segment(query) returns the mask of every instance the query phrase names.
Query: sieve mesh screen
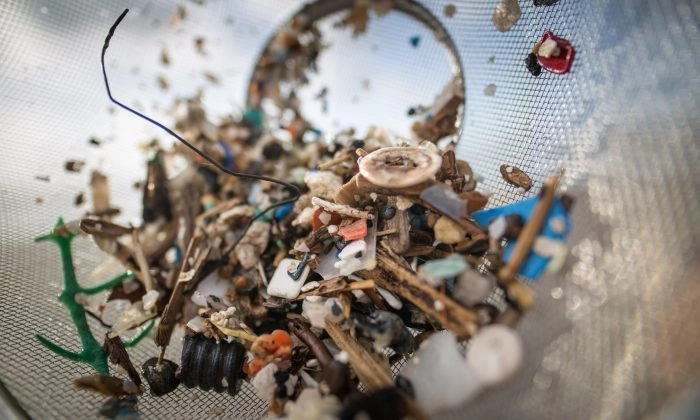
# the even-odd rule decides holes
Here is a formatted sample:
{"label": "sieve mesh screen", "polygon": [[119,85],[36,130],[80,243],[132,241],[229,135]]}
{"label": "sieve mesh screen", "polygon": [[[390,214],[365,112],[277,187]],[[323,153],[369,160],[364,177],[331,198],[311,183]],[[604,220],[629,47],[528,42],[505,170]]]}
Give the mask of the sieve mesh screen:
{"label": "sieve mesh screen", "polygon": [[[521,0],[522,18],[508,33],[496,32],[490,20],[496,0],[453,1],[458,10],[453,18],[443,18],[444,1],[420,1],[441,20],[456,45],[464,70],[466,105],[458,152],[483,179],[480,187],[493,193],[491,205],[504,204],[536,194],[543,180],[560,167],[567,168],[562,188],[576,198],[569,257],[562,271],[533,284],[539,300],[519,326],[527,356],[524,368],[511,382],[488,392],[453,416],[481,418],[619,418],[659,417],[689,407],[682,396],[699,391],[700,299],[697,286],[700,227],[698,119],[700,36],[700,3],[690,0],[562,0],[552,7],[534,7],[530,1]],[[69,380],[91,372],[89,366],[71,363],[38,346],[32,334],[40,332],[64,347],[77,350],[79,343],[66,310],[55,300],[61,288],[59,253],[52,246],[31,241],[51,227],[59,214],[69,219],[83,213],[71,204],[76,193],[87,188],[90,169],[74,175],[62,171],[65,158],[81,158],[110,175],[113,202],[122,207],[125,220],[133,220],[139,209],[138,192],[131,187],[145,172],[137,144],[160,133],[121,111],[110,113],[99,70],[99,53],[105,33],[124,5],[83,1],[67,2],[6,0],[0,3],[0,134],[3,162],[0,166],[0,331],[0,377],[16,400],[33,418],[92,418],[103,399],[72,388]],[[119,29],[110,51],[110,75],[115,95],[169,122],[166,106],[176,97],[195,94],[203,69],[218,69],[222,85],[206,92],[205,105],[221,111],[245,103],[245,84],[263,42],[301,5],[293,0],[259,0],[226,2],[186,3],[188,18],[173,29],[168,25],[177,5],[168,1],[129,1],[132,13]],[[223,408],[226,417],[253,418],[263,415],[266,406],[246,384],[236,398],[182,387],[162,398],[140,397],[138,406],[144,417],[203,418],[215,407]],[[545,73],[535,79],[525,69],[523,59],[546,29],[569,40],[578,50],[571,74],[562,76]],[[88,239],[80,239],[73,245],[78,279],[83,282],[105,257]],[[536,187],[523,196],[501,179],[498,168],[503,162],[518,166],[531,176]],[[170,91],[160,91],[155,82],[160,47],[167,42],[171,47]],[[205,61],[179,59],[179,51],[187,51],[193,36],[207,36],[209,53]],[[157,352],[149,339],[129,352],[138,366]],[[395,89],[416,90],[429,101],[435,94],[430,83],[415,85],[394,83]],[[99,149],[86,146],[90,135],[106,141]],[[179,346],[172,345],[165,356],[179,361]],[[96,337],[105,332],[95,321],[89,320]],[[485,86],[496,85],[495,96],[484,96]],[[50,183],[35,179],[37,175],[50,175]],[[369,77],[374,85],[382,84],[381,76]]]}

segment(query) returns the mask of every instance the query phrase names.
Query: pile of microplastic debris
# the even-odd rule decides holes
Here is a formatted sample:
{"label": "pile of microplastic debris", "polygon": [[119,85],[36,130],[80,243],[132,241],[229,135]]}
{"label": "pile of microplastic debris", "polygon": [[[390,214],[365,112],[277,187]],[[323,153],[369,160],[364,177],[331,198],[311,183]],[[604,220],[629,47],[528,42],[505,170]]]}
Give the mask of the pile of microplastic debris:
{"label": "pile of microplastic debris", "polygon": [[[112,326],[105,340],[105,353],[129,372],[130,380],[106,376],[106,372],[75,382],[115,398],[140,392],[140,380],[118,336],[156,318],[155,341],[164,349],[176,324],[187,328],[181,360],[172,361],[155,356],[141,367],[153,395],[164,395],[182,384],[235,395],[242,380],[249,380],[276,415],[303,415],[310,410],[347,419],[364,410],[372,418],[385,418],[387,401],[393,402],[389,414],[418,417],[463,404],[486,387],[502,382],[518,369],[522,355],[520,339],[512,328],[534,299],[529,287],[515,278],[516,274],[535,279],[551,260],[558,265],[566,251],[563,241],[569,229],[568,200],[555,196],[556,178],[546,181],[539,196],[512,205],[483,210],[489,197],[477,191],[476,178],[467,162],[457,159],[453,150],[439,151],[433,142],[394,145],[387,136],[366,138],[336,137],[329,143],[282,142],[265,136],[248,149],[251,131],[244,122],[225,121],[213,128],[197,101],[187,101],[177,126],[196,140],[194,144],[243,172],[262,171],[289,179],[304,191],[298,202],[271,211],[242,232],[247,220],[268,205],[286,198],[284,189],[266,182],[247,182],[211,170],[185,149],[162,150],[154,144],[143,189],[143,226],[123,226],[112,222],[106,180],[97,174],[93,178],[95,205],[104,209],[77,221],[58,224],[52,235],[63,239],[75,234],[90,234],[100,248],[118,260],[129,273],[110,290],[107,300],[126,299],[133,303]],[[523,171],[506,164],[500,169],[507,181],[528,190],[533,183]],[[410,358],[394,380],[390,364],[402,356]],[[499,288],[506,298],[501,308],[487,302]],[[470,340],[465,360],[459,351],[458,341]],[[230,246],[239,235],[245,235],[232,250]]]}
{"label": "pile of microplastic debris", "polygon": [[[484,211],[490,196],[478,191],[477,179],[468,162],[456,158],[452,142],[440,150],[436,144],[457,132],[457,113],[464,100],[456,81],[448,85],[431,106],[412,111],[420,118],[413,126],[414,139],[397,139],[380,129],[371,129],[363,139],[345,133],[311,142],[303,140],[313,126],[298,113],[283,128],[289,135],[277,136],[262,126],[263,114],[258,107],[216,123],[209,120],[198,98],[178,101],[175,128],[194,146],[228,170],[285,180],[302,191],[297,201],[267,211],[268,206],[290,199],[289,189],[275,182],[247,180],[218,171],[183,144],[164,151],[156,141],[148,145],[147,175],[143,183],[142,224],[137,227],[114,222],[120,210],[110,202],[108,177],[95,171],[91,181],[93,209],[79,220],[59,221],[51,233],[38,239],[54,241],[61,249],[65,281],[61,302],[68,307],[84,348],[79,354],[63,349],[38,334],[38,341],[61,356],[90,364],[98,373],[75,379],[74,386],[110,397],[99,413],[108,417],[137,418],[136,397],[148,389],[154,397],[164,396],[180,386],[236,395],[243,380],[251,383],[260,398],[269,402],[268,414],[293,418],[421,418],[462,406],[481,392],[508,379],[519,369],[523,356],[521,340],[514,328],[535,297],[523,280],[534,280],[546,269],[556,271],[564,262],[571,198],[555,194],[559,175],[545,181],[537,197]],[[72,264],[70,242],[76,235],[90,235],[98,246],[127,272],[89,289],[78,284]],[[131,363],[127,349],[150,336],[161,350],[137,369]],[[128,301],[130,305],[111,326],[101,318],[106,304],[90,297],[108,290],[106,299]],[[499,168],[505,181],[525,192],[534,186],[528,174],[507,162]],[[292,45],[316,57],[319,45],[316,41],[302,45],[291,39],[305,32],[291,23],[292,32],[283,32],[278,39],[280,48]],[[186,329],[180,361],[163,358],[175,328]],[[108,330],[102,345],[92,336],[86,317],[97,318]],[[251,84],[251,95],[259,94],[267,73],[257,72]],[[267,67],[279,80],[300,76],[284,73],[273,59]],[[108,360],[126,374],[110,377]],[[404,358],[408,359],[395,377],[390,368]],[[298,106],[280,98],[277,105],[296,110]],[[120,336],[138,331],[134,338],[123,342]],[[300,69],[314,62],[301,60]]]}

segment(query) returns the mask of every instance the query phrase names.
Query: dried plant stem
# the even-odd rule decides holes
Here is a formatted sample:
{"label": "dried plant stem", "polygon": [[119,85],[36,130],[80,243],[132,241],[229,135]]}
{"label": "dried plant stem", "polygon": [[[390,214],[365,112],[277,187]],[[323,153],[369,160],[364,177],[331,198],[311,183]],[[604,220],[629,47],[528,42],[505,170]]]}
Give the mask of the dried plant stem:
{"label": "dried plant stem", "polygon": [[362,278],[373,278],[377,285],[405,298],[422,310],[436,319],[446,328],[452,331],[460,338],[468,338],[476,331],[478,323],[478,315],[469,309],[464,307],[424,282],[411,270],[399,262],[399,257],[394,254],[383,245],[377,249],[377,266],[375,270],[358,272]]}
{"label": "dried plant stem", "polygon": [[348,354],[350,364],[360,380],[368,390],[373,391],[395,386],[394,385],[391,373],[387,367],[378,362],[376,358],[337,324],[326,319],[326,330],[330,336],[338,346]]}
{"label": "dried plant stem", "polygon": [[530,252],[534,242],[541,229],[553,202],[559,178],[558,176],[546,180],[540,193],[540,198],[536,205],[529,219],[521,231],[509,260],[499,271],[498,276],[498,282],[505,289],[508,296],[517,306],[521,311],[530,307],[534,304],[534,293],[525,285],[517,281],[515,277],[521,266]]}

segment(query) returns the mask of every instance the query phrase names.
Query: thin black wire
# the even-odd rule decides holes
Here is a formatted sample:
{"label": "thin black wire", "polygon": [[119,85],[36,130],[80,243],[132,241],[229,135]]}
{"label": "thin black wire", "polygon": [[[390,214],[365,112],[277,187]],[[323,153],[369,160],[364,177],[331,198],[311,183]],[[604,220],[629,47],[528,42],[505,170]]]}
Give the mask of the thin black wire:
{"label": "thin black wire", "polygon": [[116,29],[129,11],[127,7],[117,19],[111,27],[105,39],[102,50],[101,57],[101,64],[104,81],[108,96],[113,103],[126,110],[160,128],[178,140],[197,154],[212,164],[220,171],[235,177],[267,181],[283,186],[292,192],[293,196],[290,198],[271,205],[250,219],[239,236],[224,254],[224,256],[228,255],[235,247],[255,221],[267,214],[270,210],[284,205],[293,203],[298,200],[301,192],[297,186],[279,179],[263,175],[258,175],[236,172],[224,167],[213,158],[187,141],[169,128],[157,121],[120,102],[112,96],[105,65],[105,55]]}

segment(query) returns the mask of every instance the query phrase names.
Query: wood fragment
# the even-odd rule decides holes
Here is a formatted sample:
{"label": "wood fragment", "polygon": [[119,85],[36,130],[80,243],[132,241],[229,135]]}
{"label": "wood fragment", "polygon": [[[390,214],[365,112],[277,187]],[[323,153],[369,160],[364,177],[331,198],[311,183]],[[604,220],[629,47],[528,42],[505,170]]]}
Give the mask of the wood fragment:
{"label": "wood fragment", "polygon": [[174,218],[163,230],[166,234],[164,238],[154,243],[147,244],[144,249],[149,264],[153,264],[161,258],[172,246],[177,236],[179,229],[178,220]]}
{"label": "wood fragment", "polygon": [[[452,331],[460,338],[468,338],[477,330],[479,317],[475,312],[462,306],[444,294],[439,292],[424,282],[411,270],[404,265],[397,262],[400,258],[387,249],[386,245],[382,244],[377,250],[377,269],[357,272],[361,277],[374,279],[377,285],[405,298],[422,310],[439,321],[442,326]],[[440,310],[436,309],[436,301],[437,303]]]}
{"label": "wood fragment", "polygon": [[292,300],[302,300],[309,296],[323,296],[343,292],[349,292],[355,290],[363,290],[370,289],[375,287],[375,282],[372,280],[357,281],[351,282],[347,282],[345,277],[337,277],[339,278],[322,281],[319,287],[310,291],[301,294]]}
{"label": "wood fragment", "polygon": [[499,271],[499,281],[505,284],[515,281],[515,276],[528,255],[535,240],[544,222],[554,200],[555,193],[558,182],[558,177],[553,177],[545,181],[538,201],[529,219],[523,228],[507,264]]}
{"label": "wood fragment", "polygon": [[222,326],[210,321],[209,321],[213,326],[217,328],[220,332],[226,336],[238,338],[251,342],[251,343],[256,341],[259,336],[249,333],[242,329],[233,329]]}
{"label": "wood fragment", "polygon": [[131,361],[128,353],[121,339],[118,335],[111,337],[109,331],[105,336],[103,347],[109,358],[110,362],[122,367],[127,373],[132,382],[139,388],[142,382],[137,370],[136,370]]}
{"label": "wood fragment", "polygon": [[369,212],[357,209],[347,205],[332,203],[328,201],[322,199],[318,197],[312,197],[311,201],[313,205],[319,206],[330,212],[357,218],[373,220],[375,216]]}
{"label": "wood fragment", "polygon": [[[173,329],[176,323],[177,317],[181,312],[184,301],[185,294],[200,276],[204,263],[208,257],[211,250],[210,244],[204,242],[201,231],[197,231],[190,241],[186,253],[182,260],[182,265],[178,275],[178,279],[172,292],[169,301],[164,310],[154,338],[155,344],[161,348],[161,359],[166,348],[169,344]],[[194,263],[190,265],[189,260],[194,257]]]}
{"label": "wood fragment", "polygon": [[443,213],[420,198],[416,198],[415,201],[422,206],[427,208],[432,211],[441,214],[443,214],[448,217],[455,222],[461,227],[466,230],[468,234],[473,235],[483,234],[486,230],[477,223],[471,219],[459,218],[452,217],[451,215]]}
{"label": "wood fragment", "polygon": [[109,397],[120,397],[140,394],[140,389],[129,381],[111,376],[107,376],[97,373],[80,377],[73,380],[73,386],[78,389],[81,389],[100,394]]}
{"label": "wood fragment", "polygon": [[154,283],[150,273],[149,265],[143,249],[140,243],[138,233],[136,229],[132,230],[133,253],[140,270],[140,278],[142,281],[147,292],[153,290],[154,290]]}
{"label": "wood fragment", "polygon": [[388,310],[387,306],[386,306],[382,297],[375,288],[368,288],[363,290],[363,292],[372,302],[378,309],[383,310]]}
{"label": "wood fragment", "polygon": [[348,292],[340,292],[338,296],[338,301],[341,307],[342,307],[343,315],[346,320],[350,320],[351,312],[352,299],[352,295]]}
{"label": "wood fragment", "polygon": [[337,165],[352,159],[352,155],[347,153],[345,153],[331,160],[318,165],[317,168],[319,170],[326,170],[331,168]]}
{"label": "wood fragment", "polygon": [[383,364],[378,361],[379,356],[372,354],[346,332],[336,323],[326,320],[326,330],[335,343],[348,354],[349,362],[351,366],[364,386],[370,391],[378,390],[394,386],[392,375],[386,364]]}
{"label": "wood fragment", "polygon": [[107,176],[106,176],[98,171],[93,171],[90,182],[93,202],[93,208],[95,212],[103,212],[111,209],[110,202],[109,182]]}
{"label": "wood fragment", "polygon": [[523,188],[525,191],[529,191],[532,187],[533,183],[531,179],[525,172],[518,168],[512,165],[502,164],[500,167],[500,172],[504,180],[510,184],[519,187]]}
{"label": "wood fragment", "polygon": [[320,340],[318,336],[312,332],[310,328],[303,322],[296,319],[291,319],[288,325],[291,332],[295,335],[309,348],[321,365],[322,367],[326,367],[334,360],[332,355],[324,343]]}
{"label": "wood fragment", "polygon": [[529,254],[533,244],[545,220],[553,202],[559,178],[558,176],[550,178],[545,181],[538,201],[529,219],[523,228],[518,238],[510,257],[509,261],[499,270],[498,279],[499,284],[504,287],[508,295],[518,306],[522,310],[529,308],[534,302],[534,293],[526,286],[518,282],[515,277],[521,266]]}
{"label": "wood fragment", "polygon": [[87,234],[105,237],[109,237],[114,238],[131,233],[134,229],[131,227],[123,226],[106,220],[87,218],[80,221],[80,229]]}
{"label": "wood fragment", "polygon": [[397,233],[386,236],[382,241],[388,245],[395,253],[401,255],[405,253],[411,247],[410,236],[410,225],[406,206],[399,205],[399,198],[396,196],[389,196],[387,206],[395,207],[396,211],[393,217],[384,221],[385,230],[393,230]]}

